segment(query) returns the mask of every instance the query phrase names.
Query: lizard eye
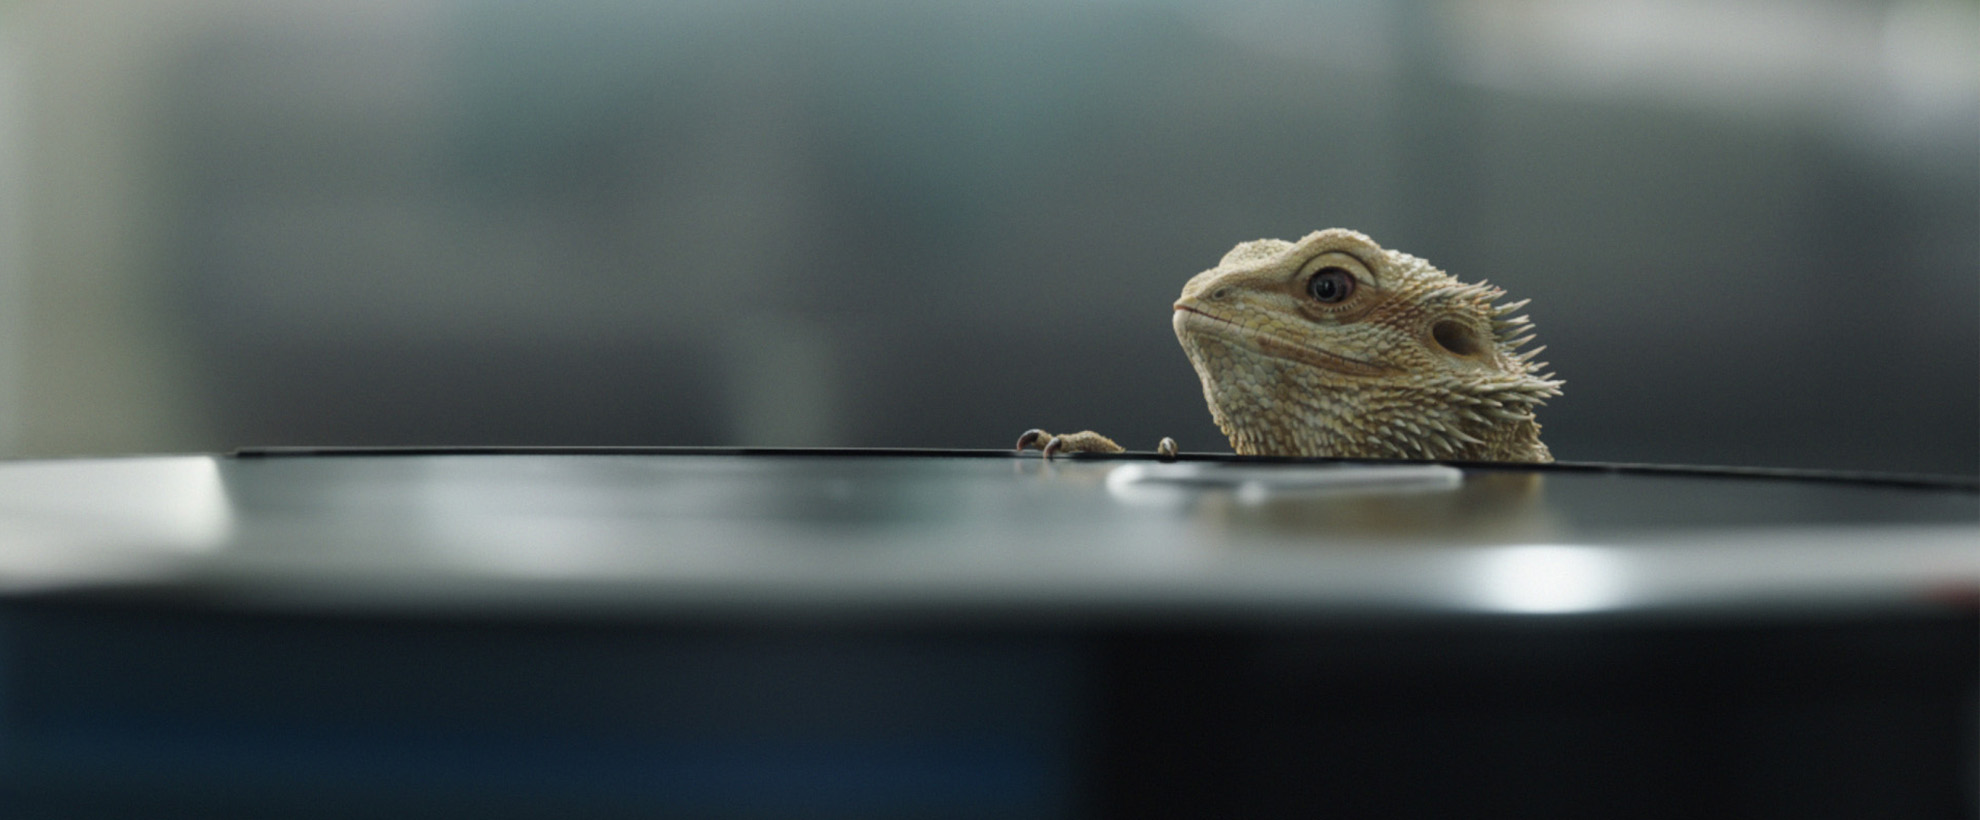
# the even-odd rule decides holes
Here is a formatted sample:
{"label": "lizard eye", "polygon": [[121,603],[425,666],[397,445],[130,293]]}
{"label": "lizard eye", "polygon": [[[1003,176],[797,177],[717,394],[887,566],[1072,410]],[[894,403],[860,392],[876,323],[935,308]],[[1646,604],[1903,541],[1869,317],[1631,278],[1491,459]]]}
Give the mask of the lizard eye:
{"label": "lizard eye", "polygon": [[1326,267],[1317,272],[1309,281],[1307,288],[1309,294],[1316,300],[1323,303],[1337,303],[1346,299],[1354,290],[1355,280],[1351,273],[1340,267]]}

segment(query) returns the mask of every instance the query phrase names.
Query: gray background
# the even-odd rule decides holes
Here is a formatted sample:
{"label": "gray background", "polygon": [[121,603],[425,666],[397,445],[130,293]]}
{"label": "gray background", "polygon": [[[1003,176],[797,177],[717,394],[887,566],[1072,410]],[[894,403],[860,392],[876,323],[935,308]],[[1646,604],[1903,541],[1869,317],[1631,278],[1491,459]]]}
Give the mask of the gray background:
{"label": "gray background", "polygon": [[438,0],[293,4],[95,1],[8,6],[12,264],[4,440],[14,454],[220,449],[253,444],[614,444],[1004,447],[1025,427],[1097,428],[1138,449],[1172,434],[1189,450],[1227,451],[1168,324],[1182,282],[1239,241],[1343,225],[1526,299],[1567,393],[1542,411],[1546,439],[1561,459],[1745,464],[1963,473],[1980,472],[1980,3],[1968,2],[1021,2],[999,4]]}

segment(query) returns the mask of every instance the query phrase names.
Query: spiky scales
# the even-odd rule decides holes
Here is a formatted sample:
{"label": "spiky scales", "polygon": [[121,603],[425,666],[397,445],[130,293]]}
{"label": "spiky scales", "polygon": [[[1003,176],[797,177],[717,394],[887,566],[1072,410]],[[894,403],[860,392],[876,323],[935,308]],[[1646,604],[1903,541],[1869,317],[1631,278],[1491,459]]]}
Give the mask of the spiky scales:
{"label": "spiky scales", "polygon": [[1190,279],[1175,307],[1173,328],[1201,380],[1212,416],[1240,454],[1542,462],[1553,458],[1540,439],[1534,409],[1560,393],[1562,384],[1533,359],[1544,347],[1520,351],[1536,338],[1528,315],[1510,316],[1530,301],[1499,303],[1506,292],[1485,282],[1462,283],[1421,259],[1383,248],[1363,234],[1341,228],[1311,233],[1297,242],[1261,240],[1239,244],[1219,265]]}

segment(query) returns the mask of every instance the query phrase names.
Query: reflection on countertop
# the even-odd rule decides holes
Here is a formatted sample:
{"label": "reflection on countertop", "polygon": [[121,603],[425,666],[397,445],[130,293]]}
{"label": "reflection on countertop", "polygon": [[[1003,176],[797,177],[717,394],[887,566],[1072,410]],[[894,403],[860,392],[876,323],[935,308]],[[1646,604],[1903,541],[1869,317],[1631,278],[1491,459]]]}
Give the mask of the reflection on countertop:
{"label": "reflection on countertop", "polygon": [[985,606],[1176,607],[1534,613],[1695,607],[1915,605],[1980,586],[1980,496],[1971,487],[1438,465],[1140,461],[883,454],[394,454],[242,458],[200,456],[0,463],[0,590],[163,583],[384,605],[661,607],[692,604],[864,607],[939,602]]}

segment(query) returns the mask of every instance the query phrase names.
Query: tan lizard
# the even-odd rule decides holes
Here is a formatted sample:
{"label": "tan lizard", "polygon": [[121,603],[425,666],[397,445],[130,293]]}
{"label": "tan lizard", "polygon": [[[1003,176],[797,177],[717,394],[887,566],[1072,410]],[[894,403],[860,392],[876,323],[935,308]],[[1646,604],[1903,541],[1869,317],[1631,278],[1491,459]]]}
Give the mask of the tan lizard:
{"label": "tan lizard", "polygon": [[[1560,394],[1562,383],[1533,360],[1545,347],[1517,352],[1534,338],[1527,316],[1507,317],[1531,300],[1495,305],[1505,292],[1484,282],[1464,284],[1421,259],[1382,247],[1358,231],[1331,229],[1309,234],[1297,242],[1263,239],[1239,244],[1215,267],[1190,278],[1174,306],[1173,329],[1200,378],[1212,417],[1239,454],[1261,455],[1539,462],[1554,460],[1540,436],[1533,408]],[[1120,445],[1092,431],[1056,436],[1034,428],[1020,438],[1017,448],[1056,453],[1122,452]],[[1176,443],[1165,437],[1157,451],[1172,457]]]}

